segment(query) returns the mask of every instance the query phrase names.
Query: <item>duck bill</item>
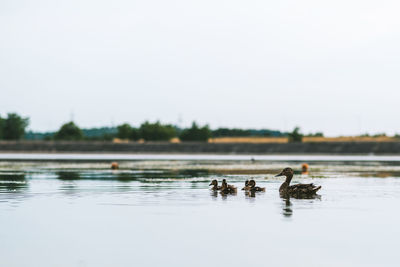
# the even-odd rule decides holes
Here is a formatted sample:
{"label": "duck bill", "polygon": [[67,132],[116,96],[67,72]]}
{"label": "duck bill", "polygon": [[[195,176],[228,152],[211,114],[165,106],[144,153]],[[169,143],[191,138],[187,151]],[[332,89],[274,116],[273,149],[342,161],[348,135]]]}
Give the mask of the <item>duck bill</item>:
{"label": "duck bill", "polygon": [[275,177],[283,176],[283,173],[282,172],[274,176]]}
{"label": "duck bill", "polygon": [[208,185],[211,186],[213,184],[211,183]]}

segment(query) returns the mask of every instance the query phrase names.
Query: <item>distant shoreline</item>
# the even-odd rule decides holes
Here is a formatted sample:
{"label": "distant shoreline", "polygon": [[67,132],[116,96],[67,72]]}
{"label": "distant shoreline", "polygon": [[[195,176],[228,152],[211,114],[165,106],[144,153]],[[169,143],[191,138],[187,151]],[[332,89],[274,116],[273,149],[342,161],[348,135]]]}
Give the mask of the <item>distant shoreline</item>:
{"label": "distant shoreline", "polygon": [[180,143],[158,142],[135,143],[137,142],[121,143],[90,141],[69,142],[63,141],[0,141],[0,153],[95,153],[136,154],[209,154],[216,155],[220,154],[243,155],[327,155],[400,155],[400,142],[328,142],[286,143],[213,143],[189,142]]}

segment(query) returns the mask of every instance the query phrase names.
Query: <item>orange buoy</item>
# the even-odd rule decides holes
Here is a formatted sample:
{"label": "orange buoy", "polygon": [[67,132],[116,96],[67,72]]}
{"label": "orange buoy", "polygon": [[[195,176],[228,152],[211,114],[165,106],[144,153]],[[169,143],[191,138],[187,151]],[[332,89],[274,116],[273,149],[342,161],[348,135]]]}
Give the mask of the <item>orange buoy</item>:
{"label": "orange buoy", "polygon": [[116,162],[112,162],[111,165],[111,169],[115,170],[119,168],[119,164]]}
{"label": "orange buoy", "polygon": [[302,164],[302,174],[308,174],[309,172],[309,165],[307,163],[303,163],[305,164]]}

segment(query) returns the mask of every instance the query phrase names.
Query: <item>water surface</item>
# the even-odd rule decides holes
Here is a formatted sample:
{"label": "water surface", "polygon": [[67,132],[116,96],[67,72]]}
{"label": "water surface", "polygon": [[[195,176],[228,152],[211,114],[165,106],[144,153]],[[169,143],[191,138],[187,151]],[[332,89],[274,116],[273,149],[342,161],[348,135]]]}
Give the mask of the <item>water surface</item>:
{"label": "water surface", "polygon": [[[326,160],[319,158],[309,161],[310,173],[304,176],[299,171],[303,158],[268,159],[258,158],[253,162],[245,158],[203,158],[184,160],[180,158],[166,159],[145,157],[120,161],[120,170],[109,170],[111,158],[95,159],[43,159],[39,162],[24,158],[8,160],[4,156],[0,164],[0,246],[1,266],[245,266],[398,266],[397,251],[400,236],[398,208],[400,204],[400,162],[395,160],[337,159]],[[293,182],[311,182],[321,185],[320,197],[313,199],[281,199],[277,191],[283,179],[272,176],[288,165],[297,171]],[[255,178],[258,186],[266,186],[266,192],[250,196],[239,190],[237,194],[225,196],[209,191],[208,186],[210,179],[224,179],[241,188],[246,179]]]}

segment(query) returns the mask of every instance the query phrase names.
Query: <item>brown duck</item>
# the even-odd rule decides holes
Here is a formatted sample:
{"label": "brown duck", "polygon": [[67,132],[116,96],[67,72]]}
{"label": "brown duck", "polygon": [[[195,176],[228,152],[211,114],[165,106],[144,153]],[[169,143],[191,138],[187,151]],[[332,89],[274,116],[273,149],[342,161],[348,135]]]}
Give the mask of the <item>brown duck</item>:
{"label": "brown duck", "polygon": [[249,191],[256,192],[265,192],[265,187],[260,187],[256,186],[256,184],[255,180],[250,180],[248,183]]}
{"label": "brown duck", "polygon": [[282,176],[286,176],[286,179],[284,183],[280,186],[279,191],[281,195],[281,196],[299,198],[306,198],[310,197],[315,196],[317,191],[322,188],[320,187],[322,186],[316,186],[313,184],[300,184],[290,185],[290,183],[293,177],[294,171],[290,168],[285,168],[277,175],[274,177]]}
{"label": "brown duck", "polygon": [[237,192],[237,188],[236,187],[232,185],[228,185],[226,181],[226,179],[223,179],[221,187],[221,193],[227,194],[231,193],[235,193]]}
{"label": "brown duck", "polygon": [[212,184],[213,188],[212,186],[211,190],[215,190],[216,191],[221,189],[221,186],[218,186],[218,181],[214,179],[214,181],[213,179],[209,185],[210,187]]}
{"label": "brown duck", "polygon": [[247,191],[250,189],[249,184],[249,180],[246,180],[245,182],[245,186],[241,189]]}

